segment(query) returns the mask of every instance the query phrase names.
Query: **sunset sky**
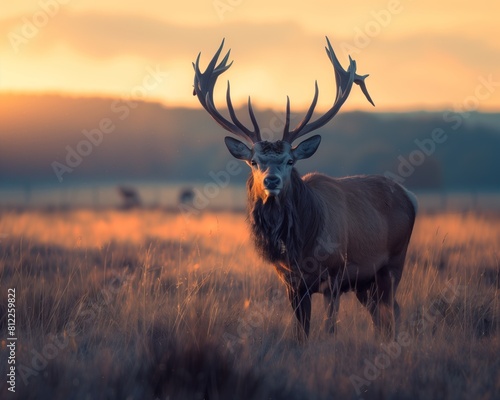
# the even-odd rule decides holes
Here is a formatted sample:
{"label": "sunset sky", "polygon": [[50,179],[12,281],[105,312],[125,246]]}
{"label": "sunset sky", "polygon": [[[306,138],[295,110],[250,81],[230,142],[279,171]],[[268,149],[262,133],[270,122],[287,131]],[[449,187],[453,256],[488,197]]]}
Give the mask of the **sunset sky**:
{"label": "sunset sky", "polygon": [[[308,107],[314,92],[314,80],[318,80],[320,95],[318,108],[325,109],[331,104],[335,93],[333,72],[324,50],[325,34],[329,37],[342,65],[347,66],[349,53],[356,60],[359,74],[371,74],[366,83],[379,111],[430,110],[476,108],[482,111],[500,111],[500,3],[489,0],[464,1],[408,0],[363,0],[354,2],[319,0],[304,2],[252,0],[212,0],[178,1],[144,0],[137,2],[110,0],[22,0],[2,3],[0,16],[0,91],[52,92],[76,95],[142,97],[173,106],[201,107],[192,93],[193,73],[191,63],[201,50],[201,64],[204,69],[224,36],[234,64],[219,80],[216,100],[222,103],[227,79],[231,82],[234,103],[241,104],[250,94],[256,108],[271,107],[284,110],[287,95],[291,97],[292,106],[298,109]],[[344,109],[372,109],[356,87]]]}

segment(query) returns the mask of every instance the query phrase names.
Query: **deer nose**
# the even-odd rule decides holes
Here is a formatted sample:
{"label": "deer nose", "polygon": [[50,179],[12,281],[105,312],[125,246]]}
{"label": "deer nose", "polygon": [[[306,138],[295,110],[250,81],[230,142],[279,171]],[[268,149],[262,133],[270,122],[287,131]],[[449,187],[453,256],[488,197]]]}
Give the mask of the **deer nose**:
{"label": "deer nose", "polygon": [[268,189],[272,190],[277,188],[279,185],[281,181],[280,177],[275,175],[271,175],[264,178],[264,186]]}

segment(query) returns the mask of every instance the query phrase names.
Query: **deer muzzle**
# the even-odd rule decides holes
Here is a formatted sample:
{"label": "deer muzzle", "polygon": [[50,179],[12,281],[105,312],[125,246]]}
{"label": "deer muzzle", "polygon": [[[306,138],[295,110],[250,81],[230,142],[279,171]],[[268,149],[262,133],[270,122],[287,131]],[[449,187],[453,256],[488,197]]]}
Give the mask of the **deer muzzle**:
{"label": "deer muzzle", "polygon": [[267,175],[269,176],[265,177],[263,182],[264,184],[264,189],[265,193],[269,196],[278,196],[283,186],[282,184],[282,180],[279,176],[275,175]]}

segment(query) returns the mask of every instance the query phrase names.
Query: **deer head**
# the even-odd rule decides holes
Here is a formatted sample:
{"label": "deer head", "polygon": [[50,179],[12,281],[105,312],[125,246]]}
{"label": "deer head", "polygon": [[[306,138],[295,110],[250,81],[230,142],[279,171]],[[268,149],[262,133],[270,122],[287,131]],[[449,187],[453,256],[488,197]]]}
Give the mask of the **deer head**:
{"label": "deer head", "polygon": [[229,50],[218,65],[217,62],[224,45],[224,39],[204,72],[199,69],[200,53],[193,65],[195,71],[194,86],[194,92],[203,107],[223,128],[242,139],[243,141],[230,137],[225,137],[225,143],[230,153],[236,158],[244,161],[251,167],[253,180],[264,201],[271,197],[278,196],[288,186],[293,168],[297,161],[311,157],[316,151],[322,139],[319,135],[313,136],[293,147],[293,142],[299,138],[327,124],[337,113],[347,99],[354,82],[359,86],[370,103],[374,105],[367,90],[364,80],[368,75],[361,76],[356,73],[356,62],[349,57],[349,66],[346,72],[341,66],[333,50],[330,41],[326,37],[327,43],[326,52],[333,66],[337,88],[337,95],[331,108],[322,116],[311,122],[318,98],[319,91],[316,81],[314,98],[303,120],[294,128],[290,130],[290,102],[287,96],[285,125],[282,139],[274,142],[265,141],[261,139],[260,130],[252,108],[250,96],[248,100],[249,115],[253,126],[253,131],[246,127],[238,120],[232,104],[230,93],[230,85],[228,81],[226,96],[227,106],[231,121],[221,115],[214,105],[213,92],[218,77],[228,69],[233,63],[228,64]]}

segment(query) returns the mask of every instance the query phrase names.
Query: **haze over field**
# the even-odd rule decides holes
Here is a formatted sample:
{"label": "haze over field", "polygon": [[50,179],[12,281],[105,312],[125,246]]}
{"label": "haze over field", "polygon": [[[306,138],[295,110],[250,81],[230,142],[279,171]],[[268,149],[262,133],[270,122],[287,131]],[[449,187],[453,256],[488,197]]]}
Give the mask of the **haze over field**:
{"label": "haze over field", "polygon": [[[12,112],[0,114],[0,186],[50,184],[65,187],[84,182],[104,182],[152,180],[164,184],[213,181],[213,175],[227,170],[229,163],[236,163],[235,173],[231,175],[231,183],[243,184],[250,169],[243,163],[234,161],[223,144],[224,131],[202,110],[167,108],[155,103],[131,102],[118,98],[91,98],[83,99],[53,96],[36,96],[0,95],[0,108],[8,108]],[[497,155],[500,144],[500,114],[457,113],[447,112],[394,114],[386,113],[341,113],[334,121],[318,131],[323,136],[323,142],[315,156],[297,165],[300,172],[318,171],[336,176],[365,173],[387,174],[404,184],[416,189],[500,190],[500,160]],[[265,138],[281,139],[284,114],[276,111],[257,109],[256,113]],[[305,112],[297,112],[292,115],[292,123],[299,123]],[[245,119],[248,111],[242,109],[237,112]]]}

